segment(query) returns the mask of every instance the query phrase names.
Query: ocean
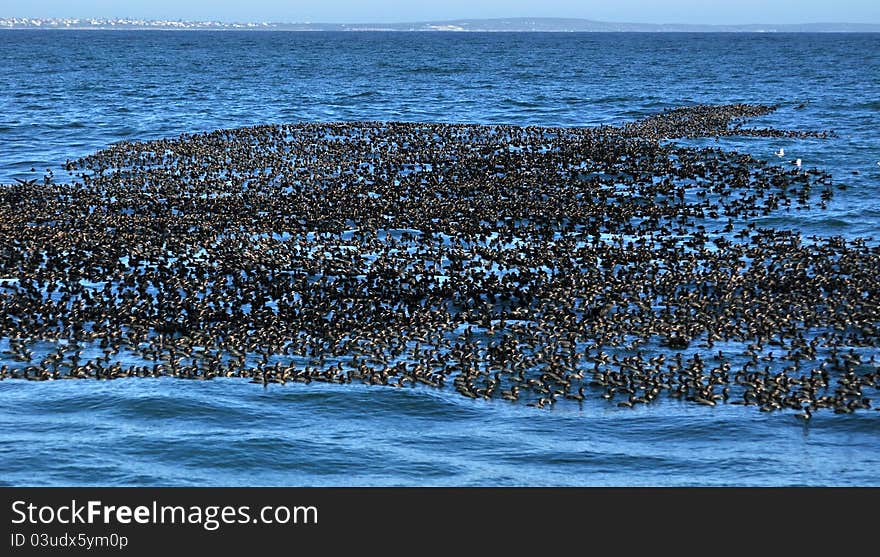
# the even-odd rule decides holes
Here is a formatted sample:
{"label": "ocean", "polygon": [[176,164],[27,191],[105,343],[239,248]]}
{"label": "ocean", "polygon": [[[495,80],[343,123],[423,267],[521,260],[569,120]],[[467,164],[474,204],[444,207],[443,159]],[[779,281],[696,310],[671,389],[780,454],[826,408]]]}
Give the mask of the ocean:
{"label": "ocean", "polygon": [[[681,105],[744,103],[779,104],[779,111],[748,121],[749,126],[835,131],[830,138],[721,137],[680,142],[718,146],[775,162],[777,149],[829,173],[842,185],[825,211],[791,212],[761,219],[766,224],[827,236],[880,237],[880,34],[667,34],[74,31],[2,31],[0,41],[0,183],[37,177],[50,168],[60,180],[64,163],[120,141],[175,137],[183,133],[274,123],[366,121],[448,122],[581,127],[623,123]],[[788,413],[762,413],[752,407],[692,405],[666,399],[630,410],[597,400],[538,409],[499,400],[471,400],[448,390],[321,384],[257,385],[237,378],[197,381],[158,378],[105,381],[0,381],[0,485],[215,486],[699,486],[880,485],[880,413],[872,410],[843,415],[823,411],[804,424]]]}

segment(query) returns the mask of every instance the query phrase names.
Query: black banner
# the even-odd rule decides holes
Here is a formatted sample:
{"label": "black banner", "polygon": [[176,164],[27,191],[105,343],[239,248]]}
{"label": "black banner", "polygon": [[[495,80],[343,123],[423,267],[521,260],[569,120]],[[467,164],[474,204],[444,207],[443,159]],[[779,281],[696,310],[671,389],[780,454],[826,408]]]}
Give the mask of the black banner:
{"label": "black banner", "polygon": [[363,550],[403,550],[418,554],[429,548],[468,553],[479,547],[554,552],[566,547],[580,547],[584,555],[601,546],[654,551],[671,545],[694,549],[741,544],[764,551],[774,547],[796,551],[809,539],[809,549],[843,543],[852,550],[861,538],[867,545],[880,500],[876,489],[562,489],[306,488],[6,488],[2,490],[3,555],[48,554],[175,554],[198,549],[198,554],[252,552],[289,555],[306,551]]}

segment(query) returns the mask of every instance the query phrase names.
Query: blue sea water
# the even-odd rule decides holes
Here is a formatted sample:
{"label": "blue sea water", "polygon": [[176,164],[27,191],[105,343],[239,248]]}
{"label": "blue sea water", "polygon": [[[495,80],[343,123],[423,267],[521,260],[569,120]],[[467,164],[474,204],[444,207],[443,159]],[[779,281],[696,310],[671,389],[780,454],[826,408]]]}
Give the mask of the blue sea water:
{"label": "blue sea water", "polygon": [[[777,215],[762,222],[811,234],[880,237],[880,34],[525,34],[2,31],[0,45],[0,182],[40,176],[49,167],[61,178],[60,164],[118,141],[175,136],[181,133],[267,123],[352,120],[388,120],[582,126],[624,122],[672,107],[700,103],[779,103],[779,111],[749,122],[755,126],[836,131],[830,139],[722,138],[718,145],[775,161],[775,150],[832,173],[841,189],[826,211]],[[595,402],[540,410],[499,401],[471,401],[452,392],[345,385],[257,385],[230,379],[196,382],[165,378],[109,381],[0,382],[0,484],[29,485],[880,485],[880,413],[868,411],[843,416],[820,412],[806,425],[790,415],[729,406],[703,407],[666,400],[632,410]]]}

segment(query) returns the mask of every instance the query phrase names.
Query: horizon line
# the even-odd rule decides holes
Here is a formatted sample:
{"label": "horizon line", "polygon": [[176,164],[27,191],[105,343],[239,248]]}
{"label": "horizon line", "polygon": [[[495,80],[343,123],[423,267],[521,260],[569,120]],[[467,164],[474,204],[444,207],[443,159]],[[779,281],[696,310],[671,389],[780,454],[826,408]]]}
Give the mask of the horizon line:
{"label": "horizon line", "polygon": [[[166,18],[150,18],[126,16],[72,16],[52,17],[30,16],[0,16],[0,21],[5,22],[19,20],[57,23],[71,20],[88,25],[97,26],[113,21],[122,22],[135,22],[154,25],[171,24],[209,25],[221,27],[244,26],[248,29],[270,26],[317,26],[342,27],[429,26],[450,25],[458,23],[468,24],[486,22],[548,22],[553,21],[600,25],[643,27],[719,27],[735,28],[758,27],[837,26],[851,26],[855,27],[872,26],[880,27],[880,22],[824,21],[757,23],[721,23],[639,22],[600,20],[578,17],[552,16],[514,16],[475,18],[455,18],[427,20],[355,22],[305,21],[272,21],[268,20],[230,21],[206,19]],[[437,29],[452,31],[468,31],[468,29]],[[30,26],[42,28],[42,26],[32,24]]]}

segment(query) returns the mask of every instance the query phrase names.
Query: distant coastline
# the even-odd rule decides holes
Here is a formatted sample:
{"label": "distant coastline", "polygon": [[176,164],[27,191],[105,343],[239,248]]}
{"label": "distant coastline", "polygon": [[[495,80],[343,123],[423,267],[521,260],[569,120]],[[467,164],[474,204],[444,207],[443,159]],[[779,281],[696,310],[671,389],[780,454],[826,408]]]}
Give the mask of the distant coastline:
{"label": "distant coastline", "polygon": [[438,21],[399,23],[363,23],[359,24],[250,22],[239,23],[212,21],[154,20],[130,18],[20,18],[0,17],[0,29],[67,30],[140,30],[235,31],[374,31],[397,32],[429,31],[440,32],[685,32],[770,33],[880,33],[880,23],[819,23],[785,24],[710,25],[694,24],[654,24],[610,22],[570,18],[527,18],[465,19]]}

